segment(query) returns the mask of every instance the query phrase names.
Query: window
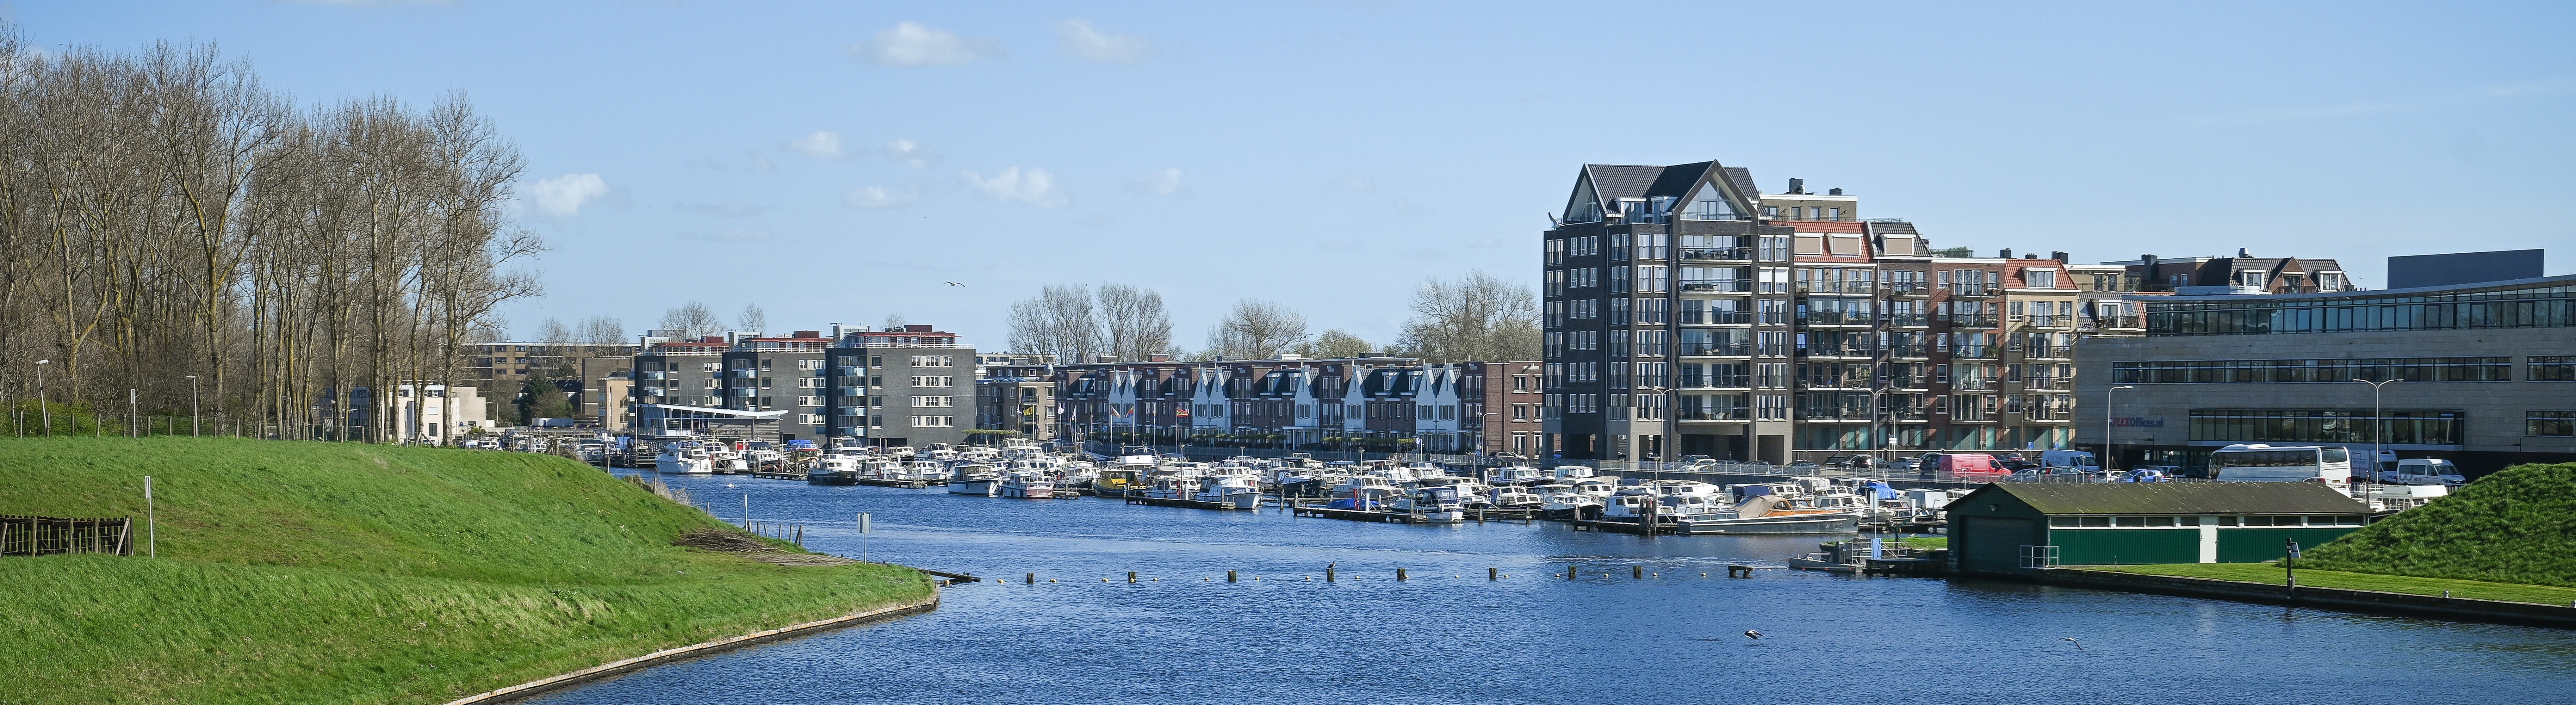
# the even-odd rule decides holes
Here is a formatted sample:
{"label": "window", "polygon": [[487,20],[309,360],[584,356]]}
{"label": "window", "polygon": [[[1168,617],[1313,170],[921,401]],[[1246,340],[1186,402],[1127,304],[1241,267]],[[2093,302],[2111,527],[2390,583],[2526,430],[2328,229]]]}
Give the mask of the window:
{"label": "window", "polygon": [[2576,410],[2546,410],[2544,411],[2526,411],[2526,436],[2557,437],[2567,437],[2576,436]]}
{"label": "window", "polygon": [[2529,356],[2525,380],[2532,381],[2576,381],[2576,356]]}
{"label": "window", "polygon": [[2511,382],[2511,357],[2385,358],[2161,361],[2153,362],[2114,362],[2113,375],[2117,384],[2206,383],[2278,383],[2372,381],[2396,379],[2411,382]]}
{"label": "window", "polygon": [[2286,443],[2374,443],[2374,434],[2384,428],[2388,444],[2455,445],[2462,443],[2466,415],[2460,411],[2434,410],[2385,410],[2376,419],[2367,411],[2284,409],[2194,409],[2189,412],[2188,440],[2203,441]]}
{"label": "window", "polygon": [[2026,285],[2030,288],[2056,288],[2056,270],[2050,269],[2025,269],[2023,272]]}
{"label": "window", "polygon": [[911,384],[915,387],[952,387],[955,378],[951,376],[916,376],[911,378]]}

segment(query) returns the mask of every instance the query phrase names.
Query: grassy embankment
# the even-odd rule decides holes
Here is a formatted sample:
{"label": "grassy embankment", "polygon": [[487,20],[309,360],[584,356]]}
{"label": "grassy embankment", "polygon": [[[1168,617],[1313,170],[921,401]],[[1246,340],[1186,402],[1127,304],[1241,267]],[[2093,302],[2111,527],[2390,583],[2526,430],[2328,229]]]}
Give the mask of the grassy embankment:
{"label": "grassy embankment", "polygon": [[[2519,466],[2485,477],[2425,506],[2404,511],[2340,539],[2308,549],[2297,563],[2301,585],[2437,595],[2448,589],[2454,596],[2565,605],[2576,599],[2576,464]],[[2276,564],[2184,564],[2132,566],[2102,569],[2136,573],[2200,577],[2282,584],[2284,571]]]}
{"label": "grassy embankment", "polygon": [[563,458],[525,454],[322,443],[178,439],[14,439],[0,443],[0,514],[137,517],[137,553],[141,554],[142,475],[155,476],[160,559],[87,555],[0,558],[0,703],[436,702],[667,648],[821,619],[930,595],[928,579],[909,569],[870,565],[790,568],[669,544],[681,532],[722,525],[703,514]]}

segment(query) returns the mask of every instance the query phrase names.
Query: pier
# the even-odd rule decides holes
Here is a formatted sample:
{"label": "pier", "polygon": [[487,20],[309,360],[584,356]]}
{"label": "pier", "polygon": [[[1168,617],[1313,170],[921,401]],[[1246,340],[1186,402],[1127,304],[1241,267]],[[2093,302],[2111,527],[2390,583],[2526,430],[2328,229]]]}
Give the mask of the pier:
{"label": "pier", "polygon": [[1209,502],[1196,500],[1155,498],[1132,494],[1125,498],[1126,504],[1165,507],[1174,507],[1226,511],[1249,511],[1253,509],[1224,502]]}

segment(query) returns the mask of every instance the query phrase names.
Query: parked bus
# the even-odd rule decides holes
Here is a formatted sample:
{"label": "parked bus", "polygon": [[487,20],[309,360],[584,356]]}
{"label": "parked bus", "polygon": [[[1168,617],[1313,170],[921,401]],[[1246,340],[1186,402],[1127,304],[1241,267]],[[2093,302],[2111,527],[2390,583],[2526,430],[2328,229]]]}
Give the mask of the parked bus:
{"label": "parked bus", "polygon": [[2352,475],[2349,449],[2338,446],[2272,446],[2264,444],[2234,444],[2213,452],[2208,463],[2211,479],[2223,482],[2321,482],[2341,490],[2348,488]]}

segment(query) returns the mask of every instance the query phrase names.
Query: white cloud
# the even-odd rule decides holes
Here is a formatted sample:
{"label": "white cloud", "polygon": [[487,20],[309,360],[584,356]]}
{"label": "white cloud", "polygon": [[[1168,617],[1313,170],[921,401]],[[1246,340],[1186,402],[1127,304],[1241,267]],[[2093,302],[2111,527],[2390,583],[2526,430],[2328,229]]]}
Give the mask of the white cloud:
{"label": "white cloud", "polygon": [[908,139],[898,138],[887,142],[883,151],[888,158],[916,169],[925,169],[930,163],[939,160],[939,154],[919,144]]}
{"label": "white cloud", "polygon": [[844,154],[842,137],[836,133],[829,131],[816,131],[804,137],[792,140],[787,144],[791,149],[820,159],[838,159]]}
{"label": "white cloud", "polygon": [[558,217],[576,216],[584,205],[609,194],[610,188],[601,176],[594,172],[563,175],[530,183],[526,191],[527,196],[541,214]]}
{"label": "white cloud", "polygon": [[889,208],[903,206],[918,200],[918,194],[908,191],[898,192],[879,187],[870,186],[854,189],[845,196],[845,205],[849,207],[868,209]]}
{"label": "white cloud", "polygon": [[1006,54],[990,40],[965,38],[948,31],[931,28],[915,22],[906,21],[876,34],[872,40],[851,45],[847,51],[852,56],[881,65],[898,67],[965,64],[985,59],[1000,58]]}
{"label": "white cloud", "polygon": [[1052,174],[1041,168],[1023,168],[1015,166],[1006,168],[987,179],[972,170],[964,172],[965,177],[987,193],[1003,199],[1016,201],[1043,208],[1054,208],[1066,205],[1070,201],[1057,185]]}
{"label": "white cloud", "polygon": [[752,167],[755,171],[764,172],[771,172],[775,171],[775,165],[761,153],[756,151],[749,154]]}
{"label": "white cloud", "polygon": [[1177,168],[1165,168],[1137,180],[1132,185],[1139,191],[1155,195],[1170,196],[1182,194],[1186,189],[1183,180],[1183,171]]}
{"label": "white cloud", "polygon": [[1054,23],[1054,28],[1060,40],[1057,51],[1069,56],[1100,63],[1134,64],[1143,62],[1151,54],[1151,45],[1143,38],[1136,35],[1105,31],[1092,25],[1087,19],[1073,18]]}

